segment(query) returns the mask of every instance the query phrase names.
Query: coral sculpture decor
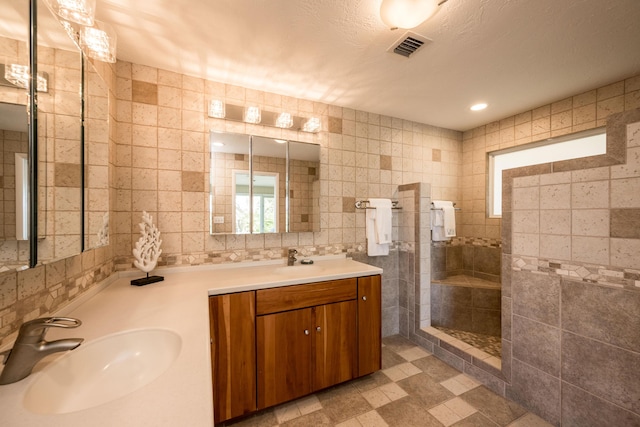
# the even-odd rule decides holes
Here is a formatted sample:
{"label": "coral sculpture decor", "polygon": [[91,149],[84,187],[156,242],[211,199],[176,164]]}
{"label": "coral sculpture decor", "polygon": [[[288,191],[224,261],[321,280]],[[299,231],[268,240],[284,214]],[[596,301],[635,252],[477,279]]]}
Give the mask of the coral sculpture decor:
{"label": "coral sculpture decor", "polygon": [[145,278],[138,279],[130,281],[132,285],[141,286],[164,280],[162,276],[149,276],[149,272],[153,270],[157,265],[157,261],[162,251],[160,247],[162,243],[160,239],[160,232],[157,227],[153,224],[153,218],[145,211],[142,212],[142,222],[139,224],[141,236],[137,242],[133,250],[134,262],[134,266],[148,274]]}

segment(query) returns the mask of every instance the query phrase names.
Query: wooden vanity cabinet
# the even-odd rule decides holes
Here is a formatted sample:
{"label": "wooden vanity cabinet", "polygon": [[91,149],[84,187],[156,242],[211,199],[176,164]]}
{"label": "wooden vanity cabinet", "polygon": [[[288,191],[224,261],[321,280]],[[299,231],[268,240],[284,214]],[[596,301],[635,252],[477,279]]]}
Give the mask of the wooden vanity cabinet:
{"label": "wooden vanity cabinet", "polygon": [[210,297],[212,352],[212,366],[214,385],[214,418],[217,423],[282,403],[381,369],[381,277],[377,275],[266,289]]}
{"label": "wooden vanity cabinet", "polygon": [[343,279],[312,284],[292,286],[256,291],[257,308],[257,364],[258,409],[262,409],[306,395],[326,387],[354,378],[357,370],[356,311],[357,279]]}
{"label": "wooden vanity cabinet", "polygon": [[358,321],[357,325],[358,335],[358,376],[363,376],[374,372],[381,369],[381,275],[371,276],[358,278]]}
{"label": "wooden vanity cabinet", "polygon": [[210,321],[211,353],[214,411],[214,422],[217,423],[256,411],[256,362],[255,339],[255,291],[219,295],[209,297]]}

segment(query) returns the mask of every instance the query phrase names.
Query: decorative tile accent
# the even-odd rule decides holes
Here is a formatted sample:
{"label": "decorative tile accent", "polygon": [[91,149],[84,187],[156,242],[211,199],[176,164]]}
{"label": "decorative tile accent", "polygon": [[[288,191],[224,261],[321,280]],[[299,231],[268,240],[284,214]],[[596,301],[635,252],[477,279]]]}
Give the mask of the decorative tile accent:
{"label": "decorative tile accent", "polygon": [[640,291],[635,283],[640,277],[640,270],[599,265],[592,264],[573,261],[569,262],[557,261],[544,258],[528,257],[518,257],[514,256],[512,260],[512,271],[525,271],[554,276],[560,276],[569,279],[582,281],[588,283],[596,284],[635,291]]}

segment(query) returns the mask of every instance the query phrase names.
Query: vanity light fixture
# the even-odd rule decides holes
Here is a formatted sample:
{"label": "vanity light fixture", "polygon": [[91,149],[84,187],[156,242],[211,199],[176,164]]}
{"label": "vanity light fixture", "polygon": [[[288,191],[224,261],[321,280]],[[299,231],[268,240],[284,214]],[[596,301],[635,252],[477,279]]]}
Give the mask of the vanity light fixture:
{"label": "vanity light fixture", "polygon": [[486,109],[488,105],[485,103],[479,103],[472,105],[470,108],[470,110],[475,111],[480,111]]}
{"label": "vanity light fixture", "polygon": [[306,132],[317,132],[321,129],[320,119],[315,117],[312,117],[305,122],[303,126],[303,130]]}
{"label": "vanity light fixture", "polygon": [[290,113],[289,113],[284,112],[279,114],[278,118],[276,119],[275,126],[281,128],[291,128],[293,125],[293,119]]}
{"label": "vanity light fixture", "polygon": [[261,119],[261,112],[259,108],[254,106],[250,106],[245,109],[244,116],[244,121],[247,123],[256,124],[260,123]]}
{"label": "vanity light fixture", "polygon": [[219,100],[212,100],[210,101],[209,110],[209,117],[218,118],[225,118],[225,104],[223,101]]}
{"label": "vanity light fixture", "polygon": [[51,11],[63,19],[87,26],[93,26],[96,7],[96,0],[46,0],[45,2]]}
{"label": "vanity light fixture", "polygon": [[109,24],[95,20],[95,26],[91,27],[82,27],[80,31],[80,46],[87,56],[105,62],[112,63],[116,63],[116,51],[117,37],[115,32]]}
{"label": "vanity light fixture", "polygon": [[221,100],[213,99],[209,102],[208,117],[255,124],[260,124],[264,126],[276,127],[282,129],[288,129],[313,133],[321,131],[321,124],[319,118],[310,118],[297,116],[287,112],[262,111],[258,106],[250,106],[246,107],[227,103]]}
{"label": "vanity light fixture", "polygon": [[[25,89],[28,87],[30,76],[29,67],[25,65],[13,64],[6,64],[4,67],[4,72],[3,74],[4,78],[10,85]],[[47,73],[38,73],[37,80],[37,92],[48,92],[48,77]]]}
{"label": "vanity light fixture", "polygon": [[383,22],[393,30],[400,28],[405,29],[410,29],[416,27],[431,17],[435,12],[438,6],[445,2],[441,0],[383,0],[380,6],[380,15]]}

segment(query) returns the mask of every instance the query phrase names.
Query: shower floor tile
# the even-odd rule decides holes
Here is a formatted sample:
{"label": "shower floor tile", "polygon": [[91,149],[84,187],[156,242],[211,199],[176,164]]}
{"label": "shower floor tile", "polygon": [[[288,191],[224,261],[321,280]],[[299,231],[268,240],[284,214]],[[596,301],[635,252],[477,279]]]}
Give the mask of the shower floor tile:
{"label": "shower floor tile", "polygon": [[470,332],[451,329],[439,326],[433,326],[437,329],[453,337],[489,354],[498,358],[501,358],[501,338],[499,337]]}

